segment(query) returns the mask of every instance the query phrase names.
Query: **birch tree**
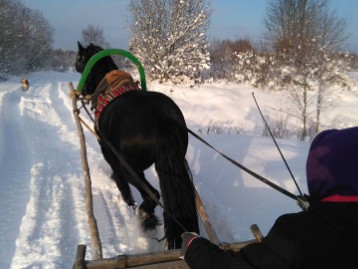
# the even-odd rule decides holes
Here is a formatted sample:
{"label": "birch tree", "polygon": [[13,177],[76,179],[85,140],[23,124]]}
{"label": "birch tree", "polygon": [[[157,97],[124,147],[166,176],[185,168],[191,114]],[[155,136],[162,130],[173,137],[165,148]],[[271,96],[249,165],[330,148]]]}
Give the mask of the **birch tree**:
{"label": "birch tree", "polygon": [[[270,0],[265,18],[266,36],[275,52],[277,62],[279,65],[279,72],[278,76],[282,76],[282,80],[291,92],[291,95],[300,113],[300,117],[302,122],[302,131],[300,135],[301,140],[305,139],[308,133],[310,116],[309,105],[316,100],[316,108],[317,110],[314,130],[318,130],[320,112],[324,99],[327,84],[325,78],[332,77],[330,74],[337,71],[330,62],[331,56],[339,50],[345,39],[345,30],[346,26],[345,21],[338,16],[336,12],[331,10],[329,6],[329,1],[325,0]],[[310,99],[310,92],[316,92],[316,99]]]}

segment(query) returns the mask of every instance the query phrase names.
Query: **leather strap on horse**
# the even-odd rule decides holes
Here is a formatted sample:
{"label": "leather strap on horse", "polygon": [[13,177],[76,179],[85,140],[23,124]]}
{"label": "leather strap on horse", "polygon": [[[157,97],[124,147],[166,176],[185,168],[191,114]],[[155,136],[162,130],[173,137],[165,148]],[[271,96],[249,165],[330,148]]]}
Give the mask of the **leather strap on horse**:
{"label": "leather strap on horse", "polygon": [[95,111],[95,123],[98,127],[98,121],[101,114],[106,107],[114,100],[120,97],[121,95],[130,91],[134,91],[141,90],[138,83],[134,81],[130,74],[124,71],[120,70],[114,70],[107,73],[101,81],[96,88],[94,94],[90,95],[91,103],[91,109]]}
{"label": "leather strap on horse", "polygon": [[108,72],[101,81],[96,88],[95,91],[91,97],[91,108],[92,110],[96,108],[97,106],[97,100],[100,95],[104,95],[104,96],[119,88],[124,85],[126,85],[134,87],[139,90],[139,84],[133,80],[132,76],[127,72],[120,70],[114,70],[109,72]]}
{"label": "leather strap on horse", "polygon": [[187,127],[187,131],[193,136],[209,147],[215,151],[227,160],[233,164],[246,172],[254,177],[278,191],[295,200],[299,202],[299,204],[301,203],[303,198],[300,197],[286,190],[267,179],[249,169],[231,158],[226,155],[215,148],[210,144],[198,135],[189,129]]}

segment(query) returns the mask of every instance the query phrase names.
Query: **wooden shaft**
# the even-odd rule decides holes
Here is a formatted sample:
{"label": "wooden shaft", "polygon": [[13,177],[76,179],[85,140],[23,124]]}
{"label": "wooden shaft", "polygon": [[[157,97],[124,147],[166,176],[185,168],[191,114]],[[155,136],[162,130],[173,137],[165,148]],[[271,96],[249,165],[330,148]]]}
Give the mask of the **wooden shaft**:
{"label": "wooden shaft", "polygon": [[102,248],[100,239],[96,220],[93,211],[93,204],[92,187],[90,173],[87,156],[86,144],[82,126],[79,117],[79,113],[77,105],[77,95],[73,93],[75,90],[72,83],[70,81],[69,86],[71,91],[70,96],[72,97],[73,113],[77,128],[81,149],[82,170],[83,170],[85,188],[86,198],[86,210],[90,232],[91,237],[93,246],[93,257],[96,259],[102,259],[103,255],[102,254]]}
{"label": "wooden shaft", "polygon": [[212,225],[209,217],[204,206],[200,197],[197,191],[195,190],[196,195],[195,200],[197,211],[201,220],[203,224],[207,234],[211,242],[215,244],[219,245],[220,242],[218,237]]}

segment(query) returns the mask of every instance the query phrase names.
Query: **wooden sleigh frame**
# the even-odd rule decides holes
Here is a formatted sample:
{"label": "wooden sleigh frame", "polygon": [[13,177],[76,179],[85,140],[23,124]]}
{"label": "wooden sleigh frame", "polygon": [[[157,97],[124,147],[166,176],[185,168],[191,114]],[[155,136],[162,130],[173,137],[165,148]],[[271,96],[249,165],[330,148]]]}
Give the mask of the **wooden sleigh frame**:
{"label": "wooden sleigh frame", "polygon": [[[127,255],[123,254],[115,257],[95,260],[85,260],[86,245],[79,245],[77,249],[76,260],[73,266],[73,269],[125,269],[129,268],[144,269],[163,269],[167,268],[174,269],[189,269],[186,263],[180,257],[180,250],[171,250],[159,252],[152,252],[140,254]],[[243,247],[247,245],[258,241],[254,240],[251,240],[243,242],[230,244],[220,245],[221,248],[225,250],[239,251]]]}

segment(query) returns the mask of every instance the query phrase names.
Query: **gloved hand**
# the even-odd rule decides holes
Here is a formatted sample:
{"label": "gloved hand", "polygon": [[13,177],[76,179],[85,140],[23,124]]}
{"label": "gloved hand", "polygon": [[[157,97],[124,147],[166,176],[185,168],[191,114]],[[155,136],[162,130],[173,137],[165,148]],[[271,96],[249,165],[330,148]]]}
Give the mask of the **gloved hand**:
{"label": "gloved hand", "polygon": [[180,258],[184,260],[184,257],[187,249],[192,241],[197,238],[200,237],[197,233],[193,232],[183,232],[181,236],[183,240],[182,241],[181,249],[180,254],[181,255]]}

